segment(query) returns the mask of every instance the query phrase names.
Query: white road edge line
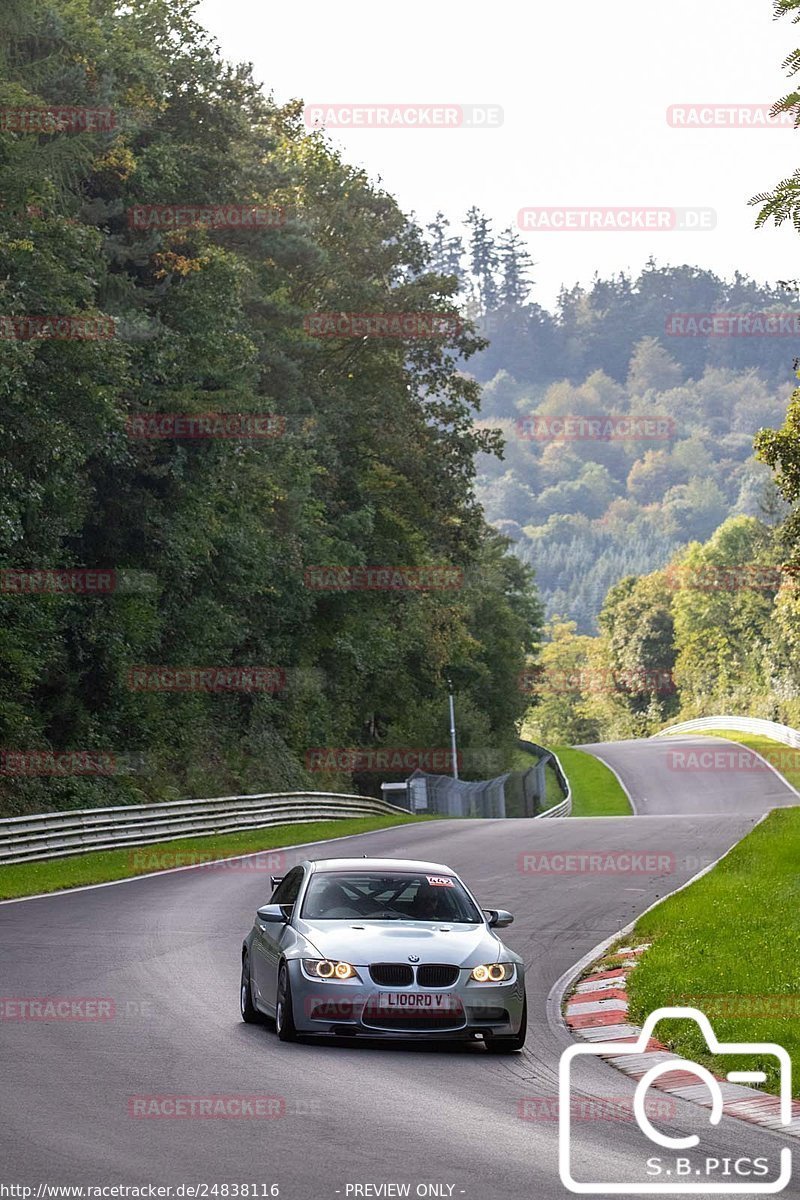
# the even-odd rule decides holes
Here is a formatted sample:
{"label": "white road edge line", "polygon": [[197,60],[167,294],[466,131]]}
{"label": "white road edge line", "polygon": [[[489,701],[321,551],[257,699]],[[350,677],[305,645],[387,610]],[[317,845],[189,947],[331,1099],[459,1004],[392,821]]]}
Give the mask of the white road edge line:
{"label": "white road edge line", "polygon": [[[619,937],[630,932],[641,917],[694,883],[714,868],[738,846],[743,839],[739,839],[713,862],[702,869],[669,895],[660,898],[644,910],[631,922],[616,933],[605,939],[581,958],[576,964],[563,973],[550,990],[546,1002],[546,1015],[547,1023],[557,1040],[564,1040],[565,1034],[571,1044],[579,1039],[566,1023],[562,1011],[564,996],[578,975],[597,958],[601,956]],[[785,1136],[782,1125],[776,1128],[766,1121],[750,1121],[730,1111],[727,1116],[733,1119],[741,1120],[781,1139]],[[773,810],[768,810],[755,822],[750,832],[758,826]],[[612,1070],[620,1070],[610,1062],[606,1063]],[[687,1103],[697,1103],[687,1097],[683,1097]]]}
{"label": "white road edge line", "polygon": [[[25,896],[0,900],[0,906],[21,903],[37,899],[71,894],[134,882],[144,879],[164,876],[184,871],[205,870],[218,863],[238,861],[266,854],[272,854],[366,836],[376,833],[385,832],[383,828],[360,833],[341,835],[336,837],[286,846],[278,846],[219,859],[209,860],[199,863],[136,875],[90,885],[84,885]],[[410,825],[417,825],[417,821],[408,821],[384,828],[389,829],[401,828]]]}
{"label": "white road edge line", "polygon": [[[768,769],[773,772],[785,787],[800,799],[800,791],[794,787],[784,775],[780,772],[765,758],[759,752],[733,737],[704,734],[698,731],[696,736],[685,732],[679,736],[690,737],[705,737],[713,741],[722,742],[726,741],[739,746],[747,752],[763,762]],[[652,735],[651,741],[656,737],[676,737],[680,735],[669,735],[667,731],[662,731],[656,735]]]}
{"label": "white road edge line", "polygon": [[[601,761],[614,776],[625,794],[631,806],[633,816],[638,816],[639,814],[636,803],[633,798],[628,788],[615,768],[601,755],[595,751],[585,750],[584,752],[591,755]],[[576,749],[583,749],[580,746]]]}
{"label": "white road edge line", "polygon": [[[715,860],[704,867],[675,890],[656,900],[622,928],[603,940],[581,957],[579,961],[565,971],[550,989],[546,1002],[546,1019],[551,1030],[557,1038],[563,1040],[564,1033],[568,1035],[571,1042],[575,1039],[563,1016],[562,1009],[564,997],[568,989],[585,968],[602,955],[619,938],[633,930],[636,924],[643,916],[696,882],[720,863],[741,843],[746,834],[731,845],[728,849]],[[749,833],[765,820],[772,810],[768,810],[755,821]]]}

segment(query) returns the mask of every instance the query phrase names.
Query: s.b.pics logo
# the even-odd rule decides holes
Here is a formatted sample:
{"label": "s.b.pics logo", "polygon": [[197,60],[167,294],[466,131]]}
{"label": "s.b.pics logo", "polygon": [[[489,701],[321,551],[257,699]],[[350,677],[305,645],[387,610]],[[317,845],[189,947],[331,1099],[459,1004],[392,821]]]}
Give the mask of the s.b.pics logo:
{"label": "s.b.pics logo", "polygon": [[[779,1193],[789,1184],[792,1171],[792,1153],[786,1145],[754,1157],[735,1144],[720,1149],[721,1136],[716,1129],[723,1115],[736,1115],[736,1104],[745,1102],[746,1086],[765,1083],[771,1059],[776,1066],[780,1095],[774,1098],[776,1120],[770,1123],[777,1133],[792,1126],[791,1063],[787,1050],[774,1043],[719,1042],[707,1017],[698,1009],[687,1007],[663,1007],[650,1014],[637,1040],[629,1043],[617,1041],[577,1043],[567,1048],[561,1057],[559,1075],[559,1170],[563,1185],[572,1193],[592,1195],[711,1194],[742,1194]],[[613,1156],[615,1167],[619,1162],[622,1178],[614,1180],[590,1178],[598,1160],[596,1145],[582,1145],[581,1130],[573,1121],[573,1093],[586,1095],[597,1081],[590,1071],[597,1058],[612,1059],[615,1065],[636,1075],[638,1080],[633,1098],[633,1116],[643,1136],[640,1154],[626,1152]],[[743,1056],[750,1058],[753,1069],[730,1069],[722,1081],[705,1067],[664,1050],[648,1051],[655,1027],[663,1019],[692,1019],[698,1025],[710,1052],[717,1056],[732,1056],[739,1068]],[[695,1100],[688,1119],[671,1121],[669,1130],[655,1117],[647,1096],[650,1088],[665,1089],[678,1098]],[[696,1132],[686,1132],[693,1127],[692,1113],[697,1112]],[[629,1178],[635,1168],[640,1178]],[[626,1065],[626,1056],[638,1056]],[[774,1097],[763,1097],[768,1105]]]}

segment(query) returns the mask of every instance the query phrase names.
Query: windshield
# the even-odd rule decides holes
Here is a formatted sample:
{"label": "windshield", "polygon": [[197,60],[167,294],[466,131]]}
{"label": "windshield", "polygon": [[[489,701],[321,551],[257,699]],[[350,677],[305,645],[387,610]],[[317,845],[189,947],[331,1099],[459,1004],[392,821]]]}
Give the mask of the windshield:
{"label": "windshield", "polygon": [[425,873],[385,873],[355,871],[351,872],[320,872],[313,875],[308,886],[301,915],[308,920],[334,920],[338,919],[440,921],[451,923],[479,923],[483,918],[459,881],[451,875],[429,875]]}

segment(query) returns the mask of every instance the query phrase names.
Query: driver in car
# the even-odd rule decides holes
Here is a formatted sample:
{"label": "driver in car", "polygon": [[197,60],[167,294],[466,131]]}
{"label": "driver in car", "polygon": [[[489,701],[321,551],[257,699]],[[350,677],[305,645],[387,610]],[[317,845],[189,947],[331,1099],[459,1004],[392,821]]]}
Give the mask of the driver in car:
{"label": "driver in car", "polygon": [[333,880],[328,880],[317,893],[314,906],[315,910],[313,915],[318,918],[337,919],[345,919],[360,915],[352,905],[343,887]]}
{"label": "driver in car", "polygon": [[423,879],[418,889],[414,901],[412,915],[416,920],[431,921],[442,919],[441,904],[441,894]]}

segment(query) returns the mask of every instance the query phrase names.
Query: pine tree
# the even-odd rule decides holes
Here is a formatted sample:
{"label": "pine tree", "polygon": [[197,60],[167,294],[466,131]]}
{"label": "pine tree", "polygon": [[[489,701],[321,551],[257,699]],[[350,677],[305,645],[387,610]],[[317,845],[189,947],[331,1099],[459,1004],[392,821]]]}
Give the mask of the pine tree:
{"label": "pine tree", "polygon": [[528,274],[533,268],[534,264],[520,234],[510,226],[501,232],[498,245],[498,256],[502,274],[500,286],[500,302],[503,307],[514,309],[522,307],[526,300],[532,284]]}
{"label": "pine tree", "polygon": [[431,264],[438,273],[445,273],[444,264],[446,250],[447,232],[449,228],[449,221],[441,211],[437,211],[433,221],[426,226],[429,237]]}
{"label": "pine tree", "polygon": [[431,264],[436,272],[444,275],[455,276],[461,286],[464,278],[463,260],[464,250],[462,239],[457,235],[449,235],[450,222],[441,211],[437,211],[433,221],[426,226],[430,239]]}
{"label": "pine tree", "polygon": [[498,250],[493,238],[490,219],[474,206],[467,211],[466,222],[471,231],[470,248],[470,268],[476,284],[479,301],[484,313],[495,311],[498,306],[499,292],[495,275],[498,265]]}

